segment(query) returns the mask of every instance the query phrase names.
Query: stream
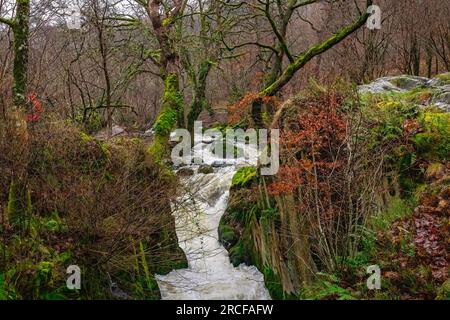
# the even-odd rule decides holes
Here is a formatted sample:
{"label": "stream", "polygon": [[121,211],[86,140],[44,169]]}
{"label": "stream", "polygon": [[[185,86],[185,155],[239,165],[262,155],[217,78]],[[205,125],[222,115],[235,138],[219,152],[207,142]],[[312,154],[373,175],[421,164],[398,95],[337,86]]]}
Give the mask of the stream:
{"label": "stream", "polygon": [[230,262],[227,250],[223,247],[219,241],[218,229],[221,218],[227,207],[232,180],[234,175],[241,166],[257,165],[258,151],[248,145],[239,145],[238,141],[235,146],[243,152],[234,159],[223,159],[213,154],[211,141],[198,143],[193,149],[194,156],[201,156],[204,164],[211,165],[214,169],[213,173],[206,174],[198,173],[199,165],[191,165],[187,168],[194,170],[194,175],[181,178],[183,190],[182,194],[172,206],[179,246],[185,253],[188,263],[188,269],[174,270],[166,275],[156,275],[161,294],[162,300],[267,300],[272,299],[264,283],[264,278],[260,271],[254,266],[241,265],[234,267]]}

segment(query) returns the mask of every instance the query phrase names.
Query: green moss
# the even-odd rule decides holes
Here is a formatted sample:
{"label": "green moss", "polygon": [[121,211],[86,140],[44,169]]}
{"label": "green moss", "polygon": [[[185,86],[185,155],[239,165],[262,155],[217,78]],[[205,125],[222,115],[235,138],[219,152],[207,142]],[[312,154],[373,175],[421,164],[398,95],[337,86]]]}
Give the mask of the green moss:
{"label": "green moss", "polygon": [[31,194],[27,187],[21,186],[17,183],[12,182],[10,185],[8,197],[7,211],[9,222],[12,226],[24,232],[28,229],[31,215],[32,208],[31,199]]}
{"label": "green moss", "polygon": [[161,135],[169,135],[171,131],[177,120],[177,111],[171,108],[166,108],[161,111],[161,112],[156,121],[154,127],[156,134]]}
{"label": "green moss", "polygon": [[279,300],[285,299],[287,298],[282,286],[279,276],[275,274],[275,273],[270,267],[266,266],[262,269],[263,276],[264,274],[264,279],[265,285],[269,292],[272,299]]}
{"label": "green moss", "polygon": [[154,126],[155,133],[158,135],[164,135],[168,136],[178,121],[178,122],[182,122],[183,104],[183,98],[182,94],[179,90],[179,82],[177,74],[169,74],[166,78],[164,84],[164,90],[163,105],[162,110],[155,123]]}
{"label": "green moss", "polygon": [[93,140],[93,138],[89,135],[83,132],[80,132],[80,137],[82,141],[88,143],[88,142],[92,142]]}
{"label": "green moss", "polygon": [[166,151],[167,138],[163,136],[156,136],[155,139],[148,149],[147,151],[152,158],[153,161],[158,164],[162,164],[162,161],[165,155]]}
{"label": "green moss", "polygon": [[177,74],[168,74],[164,82],[164,93],[162,109],[153,127],[155,131],[155,139],[148,151],[157,163],[161,163],[163,158],[166,154],[167,142],[170,134],[177,124],[181,127],[184,125],[183,102],[183,96],[179,89],[179,80]]}
{"label": "green moss", "polygon": [[447,279],[438,290],[438,294],[437,295],[436,300],[450,300],[450,279]]}
{"label": "green moss", "polygon": [[436,79],[440,80],[443,85],[450,84],[450,72],[448,73],[440,74],[435,77]]}
{"label": "green moss", "polygon": [[43,227],[46,230],[52,232],[61,232],[69,230],[67,226],[64,222],[60,217],[57,211],[53,211],[50,217],[43,218],[41,221],[38,221]]}
{"label": "green moss", "polygon": [[164,27],[168,26],[173,23],[173,18],[165,18],[162,23],[162,24]]}
{"label": "green moss", "polygon": [[245,261],[245,250],[244,243],[241,239],[229,252],[230,260],[234,267],[235,266],[236,267],[242,263],[246,262]]}
{"label": "green moss", "polygon": [[[415,199],[408,200],[402,199],[398,197],[393,197],[389,202],[386,209],[372,216],[369,220],[368,224],[371,230],[375,232],[386,231],[390,228],[395,221],[398,221],[412,216],[414,212],[414,208],[416,205]],[[367,234],[366,237],[372,241],[376,241],[372,234]],[[372,251],[373,242],[371,246],[368,251]]]}
{"label": "green moss", "polygon": [[14,80],[13,85],[13,97],[15,106],[20,107],[24,107],[26,103],[27,85],[27,77],[29,53],[29,47],[28,43],[29,37],[30,0],[16,0],[17,7],[16,10],[16,15],[12,27],[14,39],[14,52],[13,75]]}
{"label": "green moss", "polygon": [[334,275],[321,273],[317,273],[317,281],[311,285],[302,289],[299,296],[303,299],[314,300],[323,300],[327,299],[344,300],[353,300],[355,299],[351,293],[347,290],[339,286],[340,280]]}
{"label": "green moss", "polygon": [[397,77],[389,81],[389,82],[398,87],[404,89],[412,89],[416,86],[417,82],[416,80],[408,76],[399,76],[401,77]]}
{"label": "green moss", "polygon": [[238,170],[234,176],[232,180],[232,186],[244,187],[245,186],[256,177],[257,172],[256,168],[252,167],[243,167]]}
{"label": "green moss", "polygon": [[219,241],[226,247],[230,247],[237,243],[238,237],[236,233],[232,227],[228,225],[221,224],[219,227]]}
{"label": "green moss", "polygon": [[419,117],[419,121],[423,127],[423,132],[416,134],[412,139],[419,152],[431,160],[448,160],[450,156],[450,113],[423,112]]}
{"label": "green moss", "polygon": [[428,103],[436,93],[436,90],[431,88],[421,88],[419,87],[401,94],[399,96],[400,99],[402,99],[408,103],[410,103],[424,105]]}

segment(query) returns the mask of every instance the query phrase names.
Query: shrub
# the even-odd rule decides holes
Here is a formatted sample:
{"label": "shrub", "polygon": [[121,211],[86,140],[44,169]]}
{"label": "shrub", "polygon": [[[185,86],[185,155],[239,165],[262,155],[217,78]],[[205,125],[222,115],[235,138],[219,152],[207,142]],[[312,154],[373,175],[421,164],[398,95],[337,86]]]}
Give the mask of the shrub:
{"label": "shrub", "polygon": [[[0,222],[4,231],[0,235],[0,272],[3,277],[0,292],[14,292],[18,298],[32,299],[83,298],[90,299],[111,298],[110,282],[115,282],[132,297],[143,298],[157,298],[159,294],[152,274],[168,272],[184,263],[184,256],[178,246],[169,204],[176,192],[174,176],[166,174],[165,169],[148,161],[143,143],[134,139],[122,139],[105,144],[97,141],[68,123],[60,121],[47,121],[29,129],[28,159],[10,159],[11,153],[0,151],[0,167],[5,169],[0,177],[0,209],[9,201],[10,209],[14,207],[13,197],[15,193],[10,191],[15,166],[19,163],[26,163],[26,182],[31,208],[29,223],[31,231],[26,235],[19,234],[9,227],[8,221],[4,219]],[[65,270],[69,264],[77,264],[82,270],[82,292],[71,292],[65,288],[66,275]],[[7,146],[8,135],[0,134],[0,147]],[[138,281],[144,275],[145,282]],[[9,223],[14,223],[14,219],[9,218]],[[139,262],[135,262],[138,251]]]}
{"label": "shrub", "polygon": [[252,167],[243,167],[238,170],[234,176],[232,180],[232,186],[236,186],[243,187],[247,185],[252,179],[256,177],[257,172],[256,168]]}

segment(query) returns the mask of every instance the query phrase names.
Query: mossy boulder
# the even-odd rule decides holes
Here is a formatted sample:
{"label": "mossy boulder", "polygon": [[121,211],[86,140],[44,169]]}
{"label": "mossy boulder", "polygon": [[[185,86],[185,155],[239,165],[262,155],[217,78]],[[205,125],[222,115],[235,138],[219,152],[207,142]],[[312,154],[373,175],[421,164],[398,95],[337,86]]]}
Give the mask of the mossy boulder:
{"label": "mossy boulder", "polygon": [[234,267],[236,267],[245,261],[245,250],[243,241],[240,241],[238,244],[231,248],[229,252],[230,260]]}
{"label": "mossy boulder", "polygon": [[238,236],[232,226],[228,225],[220,225],[219,230],[219,241],[228,249],[235,245],[238,239]]}
{"label": "mossy boulder", "polygon": [[214,173],[214,171],[213,167],[209,165],[204,164],[199,167],[198,172],[204,174],[209,174]]}
{"label": "mossy boulder", "polygon": [[419,152],[431,160],[448,160],[450,157],[450,113],[438,112],[423,112],[418,119],[423,128],[423,132],[416,134],[412,139]]}
{"label": "mossy boulder", "polygon": [[195,175],[193,174],[195,173],[193,169],[189,168],[185,167],[187,168],[182,168],[178,170],[176,174],[178,175],[176,176],[181,176],[183,177]]}
{"label": "mossy boulder", "polygon": [[446,73],[440,74],[436,76],[432,79],[432,83],[435,85],[446,85],[450,84],[450,72]]}
{"label": "mossy boulder", "polygon": [[404,90],[411,90],[411,89],[427,85],[429,81],[429,79],[421,77],[405,75],[394,77],[393,77],[388,81],[397,87]]}

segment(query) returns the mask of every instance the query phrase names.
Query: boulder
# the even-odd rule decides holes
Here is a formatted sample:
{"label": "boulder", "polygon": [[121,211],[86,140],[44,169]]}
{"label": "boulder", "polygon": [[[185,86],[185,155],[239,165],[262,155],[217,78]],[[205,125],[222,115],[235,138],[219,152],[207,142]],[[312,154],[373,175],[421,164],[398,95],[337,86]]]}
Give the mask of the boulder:
{"label": "boulder", "polygon": [[226,167],[234,165],[233,164],[225,162],[226,161],[221,161],[217,160],[213,162],[211,166],[214,167],[219,168]]}
{"label": "boulder", "polygon": [[194,170],[190,168],[186,167],[184,167],[180,169],[176,172],[177,176],[191,176],[195,174]]}
{"label": "boulder", "polygon": [[377,79],[371,83],[365,85],[361,85],[358,89],[360,93],[372,93],[395,92],[402,92],[411,90],[418,87],[425,87],[430,86],[431,80],[427,78],[414,76],[404,75],[399,76],[384,77]]}
{"label": "boulder", "polygon": [[418,87],[424,87],[429,86],[430,82],[430,79],[422,77],[406,75],[401,75],[403,76],[390,77],[389,82],[398,88],[404,90],[408,91]]}
{"label": "boulder", "polygon": [[198,173],[207,174],[215,173],[214,172],[214,171],[213,167],[209,165],[204,164],[200,166],[198,170]]}

